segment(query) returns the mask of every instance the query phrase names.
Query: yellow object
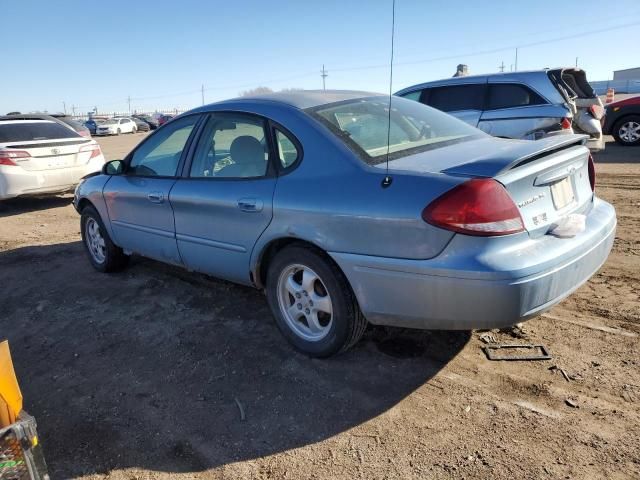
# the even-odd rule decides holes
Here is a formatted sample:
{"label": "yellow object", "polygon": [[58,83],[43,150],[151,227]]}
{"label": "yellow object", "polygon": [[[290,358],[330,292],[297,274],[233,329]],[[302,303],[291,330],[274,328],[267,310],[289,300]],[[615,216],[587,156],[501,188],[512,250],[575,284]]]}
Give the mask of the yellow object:
{"label": "yellow object", "polygon": [[10,354],[8,342],[7,340],[0,342],[0,428],[5,427],[15,422],[22,408],[22,397],[15,373]]}

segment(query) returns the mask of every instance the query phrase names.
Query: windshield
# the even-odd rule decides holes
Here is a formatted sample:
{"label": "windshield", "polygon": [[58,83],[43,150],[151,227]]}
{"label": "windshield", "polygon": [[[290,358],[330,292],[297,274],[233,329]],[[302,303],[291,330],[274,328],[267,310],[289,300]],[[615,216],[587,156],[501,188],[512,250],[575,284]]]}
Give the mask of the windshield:
{"label": "windshield", "polygon": [[395,159],[422,151],[441,147],[486,135],[483,132],[449,115],[414,101],[392,96],[391,122],[389,130],[389,97],[371,97],[324,105],[310,109],[309,112],[323,123],[368,164],[375,165],[386,160],[388,139],[389,159]]}
{"label": "windshield", "polygon": [[114,124],[118,124],[118,119],[109,119],[111,120],[107,120],[102,124],[109,125]]}

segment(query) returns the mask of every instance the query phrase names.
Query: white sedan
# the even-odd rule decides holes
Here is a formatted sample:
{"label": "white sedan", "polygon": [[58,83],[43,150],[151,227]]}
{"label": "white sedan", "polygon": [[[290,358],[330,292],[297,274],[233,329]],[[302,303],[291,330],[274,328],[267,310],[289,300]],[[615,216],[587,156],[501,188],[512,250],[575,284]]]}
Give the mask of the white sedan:
{"label": "white sedan", "polygon": [[0,200],[26,195],[36,195],[60,193],[72,190],[85,175],[101,170],[105,160],[97,141],[83,137],[58,122],[45,120],[10,120],[6,117],[0,120]]}
{"label": "white sedan", "polygon": [[132,119],[124,117],[116,117],[97,125],[96,130],[96,135],[119,135],[122,133],[137,133],[137,128],[135,123]]}

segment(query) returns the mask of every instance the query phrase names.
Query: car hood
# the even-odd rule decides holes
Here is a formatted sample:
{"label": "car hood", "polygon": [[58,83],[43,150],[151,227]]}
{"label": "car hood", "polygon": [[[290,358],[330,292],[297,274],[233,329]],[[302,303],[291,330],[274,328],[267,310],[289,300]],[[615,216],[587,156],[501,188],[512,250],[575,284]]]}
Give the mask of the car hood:
{"label": "car hood", "polygon": [[[584,144],[588,136],[582,135],[563,134],[538,140],[521,140],[505,139],[487,136],[458,143],[397,159],[389,162],[389,169],[420,173],[443,173],[451,175],[483,177],[493,177],[523,162],[551,152],[555,150],[579,144]],[[385,162],[375,165],[380,168],[386,168]]]}

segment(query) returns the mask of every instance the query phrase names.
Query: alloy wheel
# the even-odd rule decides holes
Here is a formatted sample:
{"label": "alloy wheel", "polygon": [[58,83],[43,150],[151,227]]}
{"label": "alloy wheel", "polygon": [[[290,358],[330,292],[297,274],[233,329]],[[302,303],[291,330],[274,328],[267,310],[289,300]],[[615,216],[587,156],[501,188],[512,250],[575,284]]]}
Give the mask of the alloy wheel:
{"label": "alloy wheel", "polygon": [[318,274],[308,267],[300,264],[295,264],[283,269],[278,279],[277,295],[280,311],[291,331],[301,338],[308,341],[319,341],[326,337],[331,329],[333,321],[333,304],[327,288]]}
{"label": "alloy wheel", "polygon": [[90,254],[96,263],[101,264],[105,262],[106,256],[106,248],[105,241],[100,231],[100,227],[97,221],[92,218],[88,218],[85,225],[85,242],[88,248]]}
{"label": "alloy wheel", "polygon": [[632,143],[636,142],[640,140],[640,123],[633,121],[628,121],[620,126],[618,133],[620,137],[624,142],[628,143]]}

